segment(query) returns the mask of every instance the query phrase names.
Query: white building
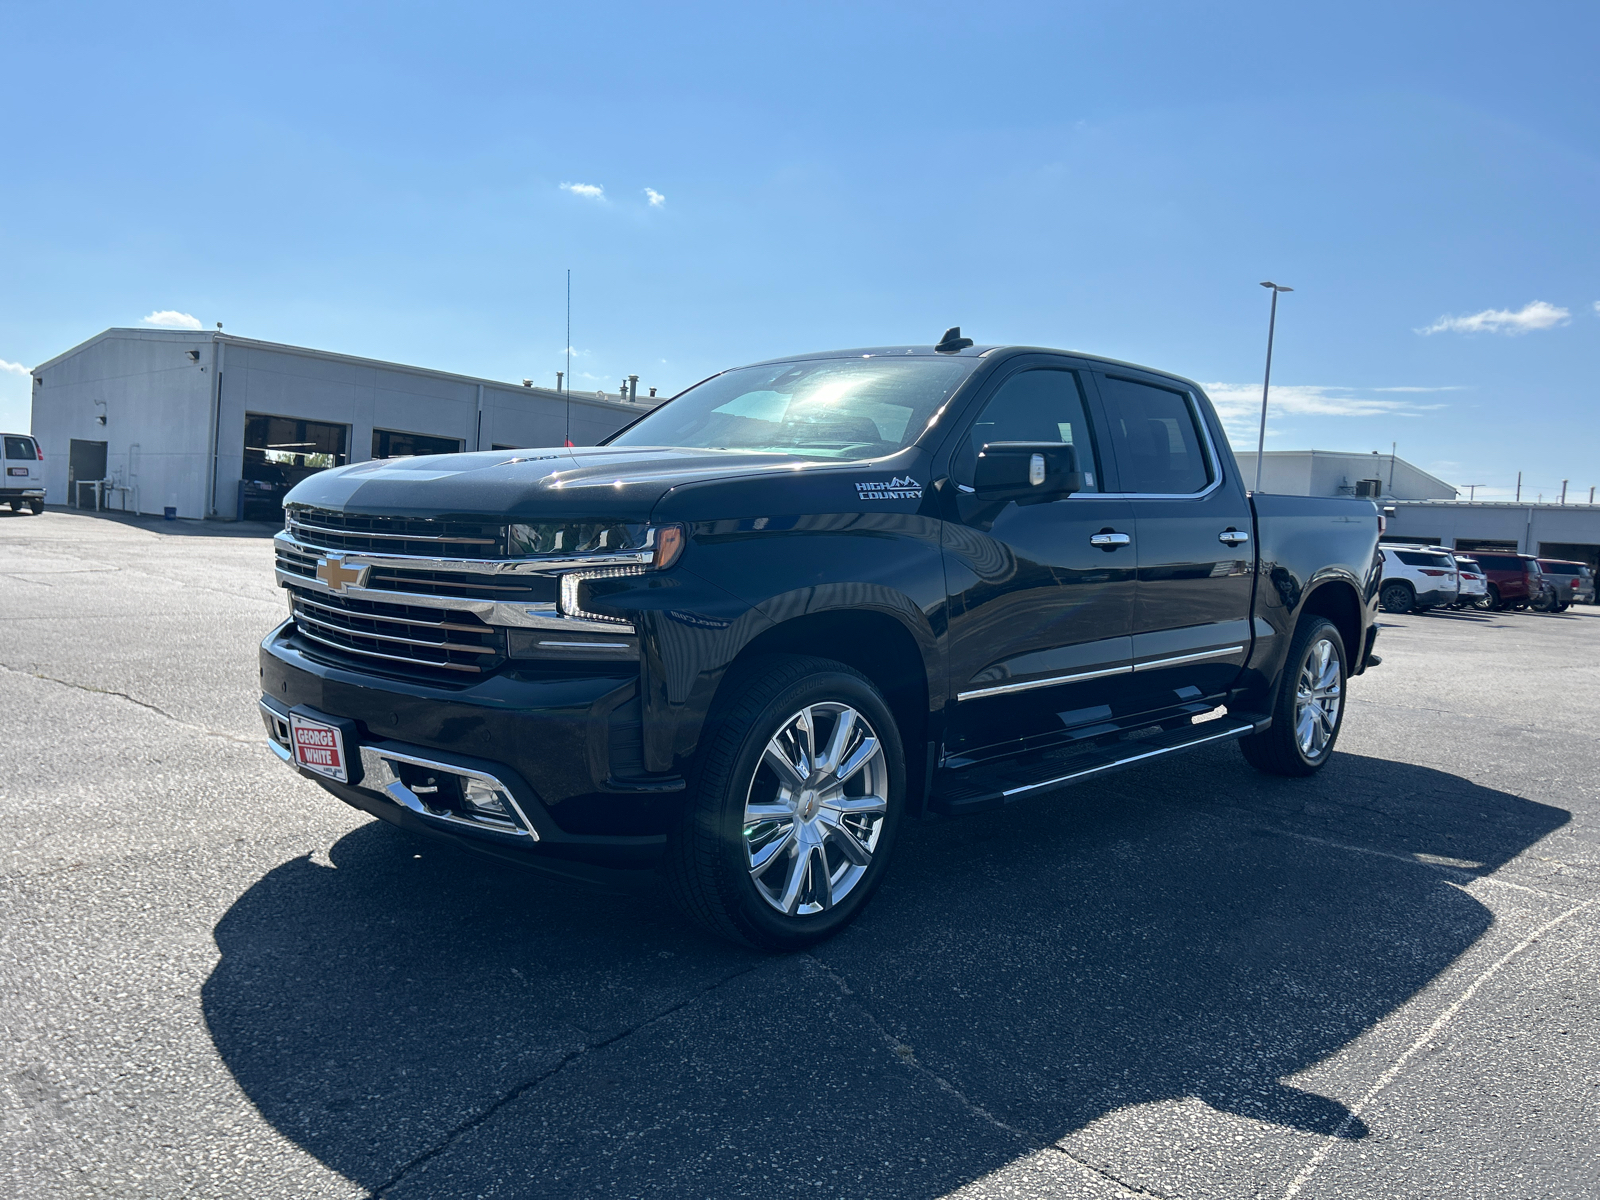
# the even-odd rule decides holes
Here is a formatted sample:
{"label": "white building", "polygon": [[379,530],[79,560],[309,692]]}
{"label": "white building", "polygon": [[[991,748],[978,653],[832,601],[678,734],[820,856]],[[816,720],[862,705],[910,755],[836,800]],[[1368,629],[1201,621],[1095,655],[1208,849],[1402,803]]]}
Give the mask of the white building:
{"label": "white building", "polygon": [[[1353,496],[1415,500],[1456,498],[1458,489],[1394,455],[1369,454],[1315,450],[1267,451],[1263,457],[1261,491],[1271,494],[1317,496]],[[1247,488],[1254,485],[1257,455],[1255,451],[1234,451]]]}
{"label": "white building", "polygon": [[180,517],[234,520],[243,515],[270,518],[288,487],[314,470],[375,457],[530,446],[592,445],[660,401],[648,396],[633,404],[620,395],[571,394],[210,332],[156,329],[110,329],[33,369],[32,432],[44,449],[49,503],[77,503],[72,483],[105,479],[108,507],[155,514],[172,507]]}
{"label": "white building", "polygon": [[[1431,544],[1467,551],[1511,551],[1587,562],[1600,571],[1600,505],[1456,500],[1459,490],[1394,455],[1309,451],[1268,451],[1264,457],[1262,492],[1289,495],[1370,497],[1388,518],[1385,542]],[[1253,451],[1235,452],[1246,487],[1254,485],[1256,456]]]}
{"label": "white building", "polygon": [[1600,505],[1480,501],[1395,502],[1384,505],[1389,524],[1385,540],[1439,545],[1467,551],[1514,551],[1547,557],[1587,562],[1600,572]]}

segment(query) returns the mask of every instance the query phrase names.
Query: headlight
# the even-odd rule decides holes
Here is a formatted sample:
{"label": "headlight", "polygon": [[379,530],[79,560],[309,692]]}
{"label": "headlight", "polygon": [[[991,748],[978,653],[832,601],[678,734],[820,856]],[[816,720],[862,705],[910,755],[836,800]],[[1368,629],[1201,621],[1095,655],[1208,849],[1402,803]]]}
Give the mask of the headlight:
{"label": "headlight", "polygon": [[648,564],[618,566],[566,572],[561,575],[559,589],[559,608],[564,616],[593,621],[626,624],[624,619],[591,612],[584,608],[580,588],[583,584],[593,581],[639,575],[670,568],[681,556],[686,545],[686,529],[678,524],[644,527],[644,540],[642,546],[652,553]]}
{"label": "headlight", "polygon": [[513,524],[508,527],[508,554],[513,557],[638,551],[647,547],[651,530],[649,525],[596,521],[553,521],[547,522]]}

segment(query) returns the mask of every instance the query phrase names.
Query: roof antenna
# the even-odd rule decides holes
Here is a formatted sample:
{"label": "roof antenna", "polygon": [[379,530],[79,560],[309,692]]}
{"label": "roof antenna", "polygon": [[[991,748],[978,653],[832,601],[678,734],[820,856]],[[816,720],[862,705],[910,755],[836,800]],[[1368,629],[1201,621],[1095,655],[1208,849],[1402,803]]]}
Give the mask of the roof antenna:
{"label": "roof antenna", "polygon": [[933,348],[939,352],[955,352],[973,345],[973,339],[962,337],[960,326],[947,328],[940,342]]}

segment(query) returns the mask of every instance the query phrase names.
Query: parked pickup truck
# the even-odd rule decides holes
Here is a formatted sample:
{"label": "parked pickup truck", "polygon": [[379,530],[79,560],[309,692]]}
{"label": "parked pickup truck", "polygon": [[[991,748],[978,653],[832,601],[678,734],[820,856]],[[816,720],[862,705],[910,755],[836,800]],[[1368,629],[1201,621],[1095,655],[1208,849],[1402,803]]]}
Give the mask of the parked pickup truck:
{"label": "parked pickup truck", "polygon": [[695,385],[596,447],[479,452],[360,463],[315,474],[289,492],[275,563],[291,612],[260,647],[261,711],[276,754],[345,802],[404,827],[558,873],[619,881],[659,871],[681,907],[716,932],[763,948],[798,948],[836,932],[868,903],[907,819],[976,812],[1188,749],[1236,739],[1252,766],[1278,775],[1308,776],[1326,764],[1341,730],[1346,679],[1373,662],[1380,516],[1370,501],[1248,494],[1210,402],[1192,381],[1125,363],[1048,349],[975,345],[952,329],[939,344],[800,355],[723,372]]}

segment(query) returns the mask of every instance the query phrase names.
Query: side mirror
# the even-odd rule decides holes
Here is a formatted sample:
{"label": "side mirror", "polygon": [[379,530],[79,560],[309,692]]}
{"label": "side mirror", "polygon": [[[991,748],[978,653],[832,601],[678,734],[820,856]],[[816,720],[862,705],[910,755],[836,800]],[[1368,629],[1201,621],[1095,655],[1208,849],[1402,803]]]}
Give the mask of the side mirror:
{"label": "side mirror", "polygon": [[977,459],[974,477],[974,491],[981,499],[993,501],[1013,500],[1024,503],[1058,499],[1082,490],[1083,485],[1073,446],[1055,442],[994,442],[985,444]]}

